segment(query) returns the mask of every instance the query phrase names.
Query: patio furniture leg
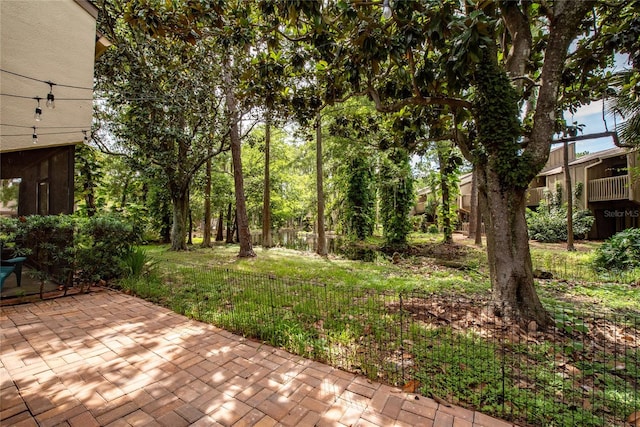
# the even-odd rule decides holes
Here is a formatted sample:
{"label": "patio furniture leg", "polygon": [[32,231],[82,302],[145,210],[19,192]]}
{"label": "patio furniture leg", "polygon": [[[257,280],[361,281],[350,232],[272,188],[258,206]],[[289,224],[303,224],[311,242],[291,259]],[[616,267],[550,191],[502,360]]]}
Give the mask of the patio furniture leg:
{"label": "patio furniture leg", "polygon": [[20,287],[21,285],[21,280],[22,264],[26,261],[26,257],[16,257],[6,260],[2,260],[2,264],[5,266],[9,266],[14,267],[14,272],[16,276],[17,286]]}

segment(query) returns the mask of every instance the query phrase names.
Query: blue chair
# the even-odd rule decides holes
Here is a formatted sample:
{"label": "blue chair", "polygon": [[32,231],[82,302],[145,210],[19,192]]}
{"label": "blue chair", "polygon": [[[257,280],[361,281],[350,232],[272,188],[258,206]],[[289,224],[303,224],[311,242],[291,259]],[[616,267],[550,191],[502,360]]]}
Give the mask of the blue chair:
{"label": "blue chair", "polygon": [[[21,282],[22,264],[26,261],[27,257],[16,257],[5,260],[1,260],[0,263],[3,270],[7,267],[13,267],[13,269],[7,273],[7,277],[11,272],[14,272],[16,276],[17,286],[19,287],[21,286]],[[4,282],[5,277],[1,280]]]}
{"label": "blue chair", "polygon": [[15,272],[15,266],[0,266],[0,291],[1,291],[4,284],[5,279],[13,272]]}

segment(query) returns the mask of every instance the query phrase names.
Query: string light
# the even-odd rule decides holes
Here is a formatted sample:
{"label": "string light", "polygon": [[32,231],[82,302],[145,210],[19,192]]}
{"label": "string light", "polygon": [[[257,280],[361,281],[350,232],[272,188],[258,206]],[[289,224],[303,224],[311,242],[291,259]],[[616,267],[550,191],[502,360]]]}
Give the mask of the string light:
{"label": "string light", "polygon": [[32,142],[35,144],[39,143],[38,142],[38,138],[37,131],[35,126],[33,126]]}
{"label": "string light", "polygon": [[55,85],[56,84],[48,80],[47,84],[48,83],[50,87],[50,91],[47,95],[47,99],[46,104],[47,108],[52,109],[56,108],[55,107],[55,98],[53,93],[52,92],[53,85]]}
{"label": "string light", "polygon": [[7,73],[19,77],[51,85],[56,85],[62,87],[77,89],[85,90],[89,90],[93,91],[93,87],[85,87],[58,83],[54,83],[48,80],[47,81],[28,76],[18,73],[4,69],[0,69],[0,73],[1,72]]}
{"label": "string light", "polygon": [[40,97],[36,97],[34,98],[37,102],[37,105],[35,109],[34,117],[36,121],[41,121],[42,119],[42,110],[40,106]]}
{"label": "string light", "polygon": [[392,16],[392,10],[390,6],[390,0],[384,0],[383,5],[383,11],[382,16],[386,19],[390,19]]}
{"label": "string light", "polygon": [[88,143],[87,131],[86,130],[82,130],[83,136],[84,134],[83,141],[85,144]]}

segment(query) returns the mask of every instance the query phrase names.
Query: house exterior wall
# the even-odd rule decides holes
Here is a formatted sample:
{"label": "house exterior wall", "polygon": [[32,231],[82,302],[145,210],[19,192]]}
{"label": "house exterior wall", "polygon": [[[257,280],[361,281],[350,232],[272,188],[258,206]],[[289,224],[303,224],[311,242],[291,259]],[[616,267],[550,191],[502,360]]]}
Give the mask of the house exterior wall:
{"label": "house exterior wall", "polygon": [[[1,0],[0,5],[0,68],[18,74],[0,73],[0,85],[2,92],[23,96],[10,98],[2,97],[0,108],[2,119],[0,126],[0,149],[2,153],[71,144],[83,139],[82,130],[90,130],[93,116],[93,83],[96,41],[96,23],[97,9],[85,0],[37,0],[7,1]],[[56,107],[52,111],[44,106],[50,88],[45,81],[56,83],[51,89],[56,99]],[[43,122],[34,121],[35,96],[42,98]],[[32,126],[37,126],[38,144],[32,144]]]}

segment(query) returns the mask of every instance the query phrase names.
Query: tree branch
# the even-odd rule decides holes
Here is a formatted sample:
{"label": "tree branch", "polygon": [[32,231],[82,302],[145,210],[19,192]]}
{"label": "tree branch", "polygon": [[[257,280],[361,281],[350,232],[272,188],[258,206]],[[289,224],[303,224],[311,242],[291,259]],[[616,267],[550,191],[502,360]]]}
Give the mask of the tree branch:
{"label": "tree branch", "polygon": [[[523,1],[522,10],[518,7],[517,3],[509,2],[501,2],[500,7],[506,27],[511,37],[512,43],[509,53],[505,52],[506,58],[506,69],[510,77],[523,76],[526,74],[526,66],[530,58],[532,43],[532,36],[528,17],[527,8],[530,1]],[[522,88],[522,81],[516,81],[516,86],[520,91]]]}
{"label": "tree branch", "polygon": [[455,108],[464,108],[469,109],[472,107],[472,103],[463,99],[435,96],[424,97],[422,96],[414,96],[406,98],[391,104],[385,104],[381,101],[380,96],[376,89],[371,86],[369,86],[365,93],[371,97],[378,111],[386,113],[395,112],[400,110],[404,107],[410,105],[446,105]]}

